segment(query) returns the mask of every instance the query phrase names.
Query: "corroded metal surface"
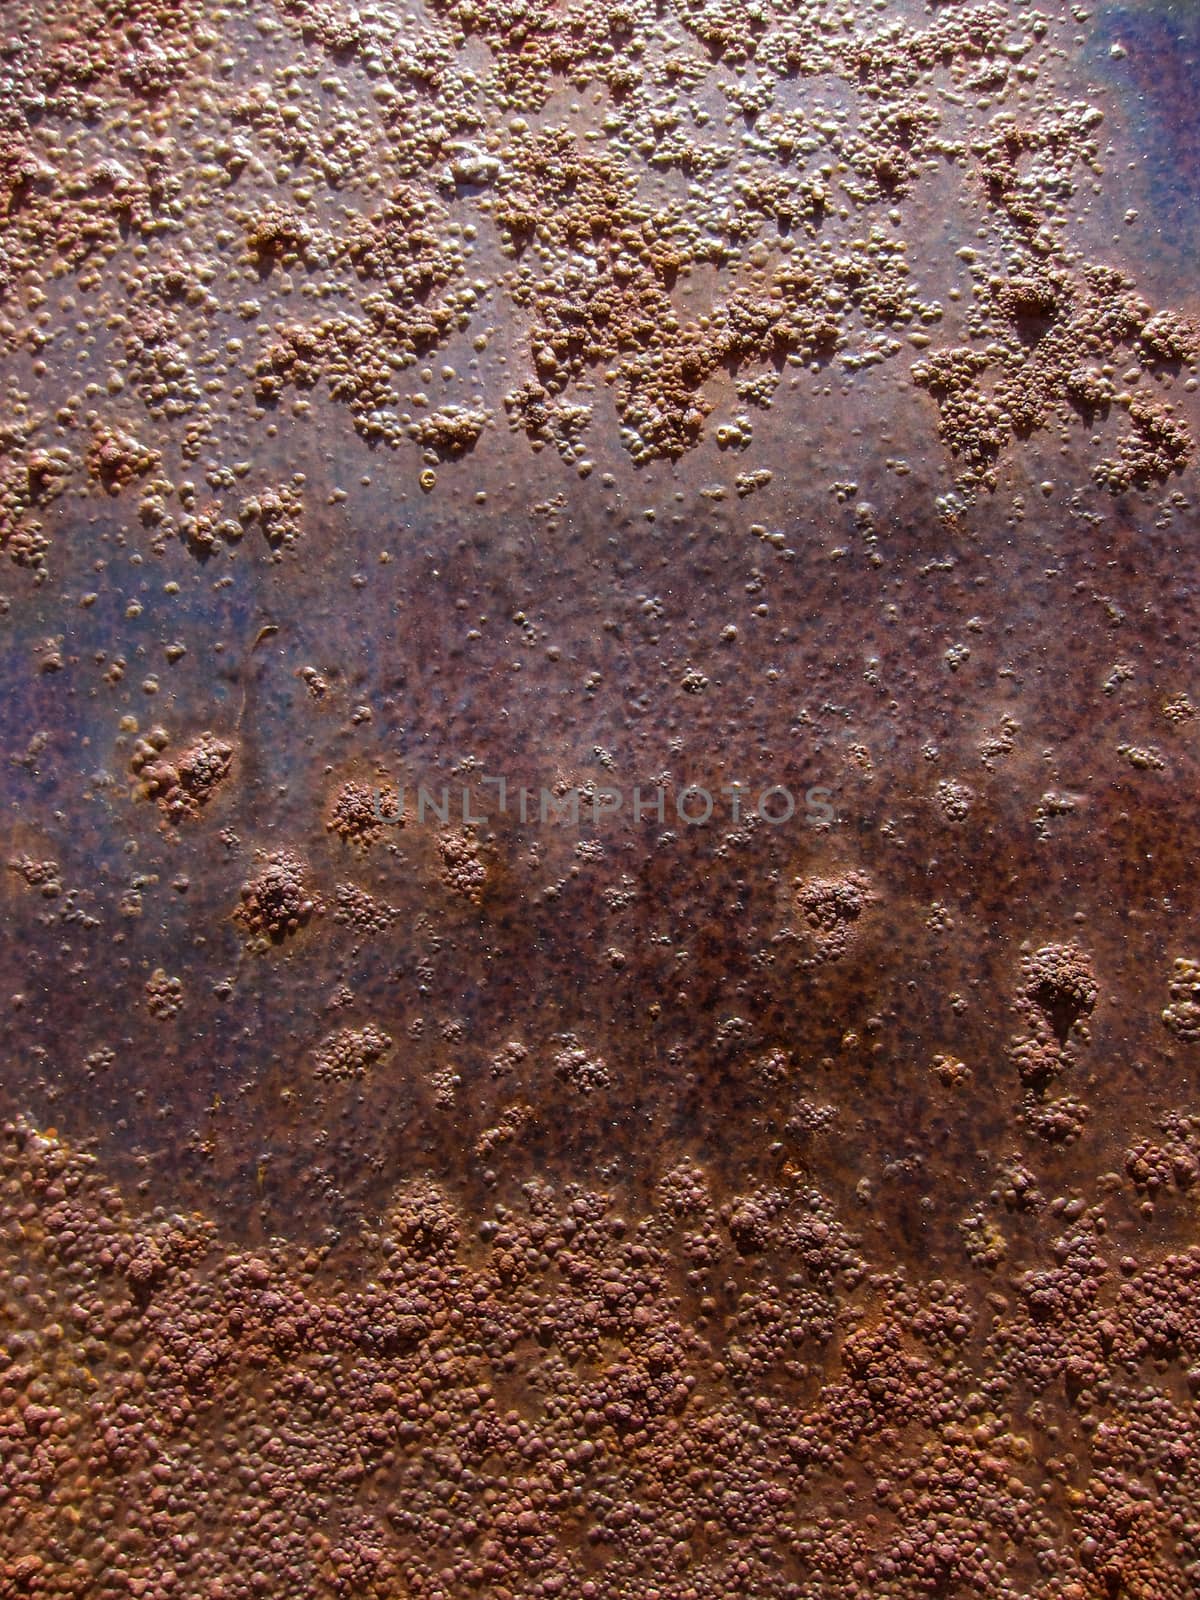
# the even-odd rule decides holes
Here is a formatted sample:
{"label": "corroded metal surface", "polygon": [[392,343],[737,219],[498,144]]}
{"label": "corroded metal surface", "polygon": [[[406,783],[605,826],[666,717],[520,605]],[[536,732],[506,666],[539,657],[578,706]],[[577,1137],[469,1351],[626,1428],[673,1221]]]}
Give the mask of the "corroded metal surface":
{"label": "corroded metal surface", "polygon": [[590,4],[70,4],[0,8],[0,231],[3,871],[0,1595],[519,1597],[1185,1597],[1200,1573],[1200,1247],[1196,1240],[1200,939],[1195,935],[1197,252],[1196,18],[1185,4]]}

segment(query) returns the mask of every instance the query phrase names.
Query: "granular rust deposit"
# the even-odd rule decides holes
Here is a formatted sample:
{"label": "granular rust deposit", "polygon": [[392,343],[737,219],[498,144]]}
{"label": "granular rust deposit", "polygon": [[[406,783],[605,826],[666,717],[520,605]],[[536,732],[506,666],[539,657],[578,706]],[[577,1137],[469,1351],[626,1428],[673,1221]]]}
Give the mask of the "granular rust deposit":
{"label": "granular rust deposit", "polygon": [[341,0],[11,0],[0,8],[0,912],[0,1600],[744,1600],[1188,1600],[1200,1586],[1200,1004],[1196,486],[1200,367],[1200,22],[1186,0],[446,0],[351,7]]}

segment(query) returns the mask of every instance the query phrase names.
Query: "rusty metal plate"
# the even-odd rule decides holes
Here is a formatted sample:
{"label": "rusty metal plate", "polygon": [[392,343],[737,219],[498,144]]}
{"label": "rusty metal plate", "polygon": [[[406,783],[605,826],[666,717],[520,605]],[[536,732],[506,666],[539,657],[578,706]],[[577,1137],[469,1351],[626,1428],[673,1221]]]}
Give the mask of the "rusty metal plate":
{"label": "rusty metal plate", "polygon": [[209,1600],[304,1595],[409,1600],[914,1600],[917,1596],[1186,1600],[1200,1577],[1200,1193],[1196,477],[1200,143],[1197,12],[1188,2],[457,0],[352,7],[339,0],[8,0],[0,9],[0,615],[3,832],[0,1595]]}

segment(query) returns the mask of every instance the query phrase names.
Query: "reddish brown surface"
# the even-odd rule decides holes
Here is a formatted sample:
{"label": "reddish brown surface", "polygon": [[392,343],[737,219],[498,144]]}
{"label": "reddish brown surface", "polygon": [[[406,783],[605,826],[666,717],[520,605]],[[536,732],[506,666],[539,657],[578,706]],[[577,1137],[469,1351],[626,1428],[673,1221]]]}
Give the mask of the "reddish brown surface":
{"label": "reddish brown surface", "polygon": [[[1169,5],[1033,12],[1011,4],[730,6],[434,6],[428,12],[185,5],[6,7],[0,169],[3,914],[4,1203],[0,1217],[0,1595],[774,1598],[960,1595],[1183,1600],[1200,1572],[1198,1169],[1195,592],[1195,173],[1169,175],[1170,106],[1134,93],[1191,34]],[[479,785],[485,773],[534,790],[620,786],[626,809],[597,825],[418,815],[416,787]],[[674,796],[731,783],[830,791],[834,822],[680,822]],[[663,781],[668,818],[632,820],[629,799]],[[402,822],[374,814],[403,785]]]}

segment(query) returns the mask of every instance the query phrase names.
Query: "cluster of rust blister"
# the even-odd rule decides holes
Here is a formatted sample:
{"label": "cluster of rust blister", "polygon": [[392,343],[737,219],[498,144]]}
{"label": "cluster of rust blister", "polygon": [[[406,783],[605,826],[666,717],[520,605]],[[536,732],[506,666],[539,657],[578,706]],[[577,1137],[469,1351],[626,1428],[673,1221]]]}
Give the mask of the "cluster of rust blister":
{"label": "cluster of rust blister", "polygon": [[[1099,108],[1042,87],[1049,19],[992,2],[952,9],[922,22],[850,19],[822,0],[748,17],[721,3],[576,7],[568,24],[554,9],[441,3],[410,37],[338,4],[279,6],[299,58],[376,98],[370,111],[348,92],[335,110],[305,98],[291,76],[211,92],[190,128],[200,172],[186,170],[173,119],[190,80],[221,47],[220,19],[194,0],[180,11],[143,4],[119,27],[102,7],[69,6],[49,42],[15,50],[14,96],[0,147],[0,180],[8,197],[4,283],[43,299],[46,262],[107,298],[109,382],[58,413],[54,449],[89,425],[86,468],[109,493],[155,474],[146,512],[207,552],[205,529],[164,510],[187,464],[235,444],[248,395],[261,419],[319,389],[346,406],[366,440],[419,447],[429,488],[437,461],[466,457],[499,413],[481,391],[440,406],[405,376],[465,335],[486,350],[494,307],[504,301],[528,328],[525,369],[501,400],[513,424],[590,470],[581,436],[592,424],[595,381],[611,386],[622,442],[637,463],[681,455],[701,442],[723,373],[745,384],[836,361],[849,374],[918,345],[912,380],[935,399],[941,437],[960,461],[959,489],[996,488],[1000,461],[1033,433],[1123,414],[1115,451],[1096,464],[1096,480],[1116,492],[1169,478],[1194,456],[1193,427],[1164,386],[1197,362],[1197,330],[1180,312],[1153,308],[1119,269],[1082,259],[1070,242],[1071,205],[1101,160]],[[960,252],[972,280],[960,343],[945,336],[946,300],[920,291],[902,224],[928,173],[955,163],[980,234]],[[0,533],[15,561],[40,567],[49,546],[19,486]],[[552,116],[562,80],[607,95],[601,141]],[[202,205],[212,231],[243,246],[235,271],[182,242]],[[79,115],[116,118],[105,156],[51,130]],[[711,269],[726,280],[703,313],[680,312],[678,284]],[[10,347],[37,353],[49,337],[45,314],[4,328]],[[260,513],[269,542],[291,545],[295,516],[281,487],[279,511]],[[483,77],[465,62],[477,42],[491,50],[497,71]],[[169,434],[169,448],[138,442],[146,413]],[[939,95],[945,77],[968,117],[965,135]],[[643,180],[675,175],[692,183],[649,198]],[[126,103],[146,108],[147,129],[131,134],[121,123]],[[499,245],[500,271],[480,271],[483,238]],[[830,84],[855,103],[853,116],[820,98]],[[12,415],[6,427],[51,430],[45,417]],[[195,357],[222,330],[226,358]],[[80,323],[80,357],[95,349],[95,328]],[[708,89],[728,113],[714,124]],[[19,107],[39,106],[37,130]]]}
{"label": "cluster of rust blister", "polygon": [[[383,1596],[620,1597],[634,1572],[647,1591],[710,1600],[740,1591],[795,1600],[981,1593],[1072,1600],[1100,1593],[1183,1595],[1200,1558],[1192,1397],[1200,1390],[1200,1251],[1128,1253],[1112,1230],[1148,1190],[1195,1182],[1200,1138],[1194,1121],[1175,1119],[1162,1163],[1152,1142],[1135,1147],[1104,1199],[997,1196],[992,1231],[1027,1245],[983,1304],[967,1285],[940,1277],[920,1285],[881,1265],[821,1191],[794,1179],[719,1200],[703,1167],[687,1161],[664,1172],[647,1210],[625,1214],[600,1190],[530,1181],[519,1204],[474,1215],[433,1183],[408,1183],[353,1253],[277,1242],[236,1249],[199,1218],[130,1211],[94,1161],[22,1122],[4,1129],[1,1253],[6,1269],[0,1415],[6,1446],[0,1573],[12,1594],[94,1595],[305,1591]],[[330,1062],[360,1057],[340,1035]]]}
{"label": "cluster of rust blister", "polygon": [[166,754],[171,741],[165,729],[157,725],[135,741],[130,767],[138,782],[138,792],[142,797],[156,801],[167,819],[173,823],[198,816],[220,790],[230,775],[234,754],[233,744],[205,729],[190,745],[175,755]]}
{"label": "cluster of rust blister", "polygon": [[249,939],[277,943],[295,934],[325,908],[310,884],[308,863],[294,852],[281,849],[262,852],[259,872],[241,886],[239,903],[234,913],[234,919]]}
{"label": "cluster of rust blister", "polygon": [[1031,1130],[1051,1143],[1070,1143],[1079,1137],[1090,1108],[1070,1096],[1048,1099],[1049,1088],[1074,1061],[1076,1044],[1087,1040],[1087,1021],[1097,1002],[1098,988],[1089,956],[1075,944],[1043,946],[1025,957],[1015,1009],[1027,1032],[1011,1044],[1010,1052],[1025,1091],[1022,1111]]}

